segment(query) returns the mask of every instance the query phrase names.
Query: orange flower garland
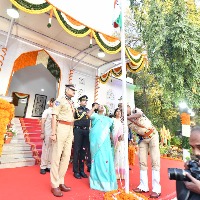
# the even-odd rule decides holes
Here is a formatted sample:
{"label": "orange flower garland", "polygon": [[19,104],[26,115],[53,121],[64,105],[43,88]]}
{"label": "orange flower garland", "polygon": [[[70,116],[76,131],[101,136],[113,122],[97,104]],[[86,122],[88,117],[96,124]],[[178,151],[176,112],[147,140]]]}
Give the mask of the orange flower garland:
{"label": "orange flower garland", "polygon": [[119,190],[115,190],[107,192],[104,195],[104,200],[114,200],[112,199],[119,200],[148,200],[148,198],[141,194],[136,194],[135,192],[125,193],[125,191],[121,189],[117,189]]}
{"label": "orange flower garland", "polygon": [[181,115],[181,123],[184,125],[190,125],[190,115],[187,113],[181,113],[180,117]]}
{"label": "orange flower garland", "polygon": [[31,51],[33,52],[29,52],[21,54],[15,61],[14,64],[13,68],[13,72],[15,72],[28,66],[35,66],[36,64],[37,57],[38,55],[38,51]]}
{"label": "orange flower garland", "polygon": [[128,148],[128,155],[129,165],[135,165],[135,158],[136,148],[132,145],[131,144]]}
{"label": "orange flower garland", "polygon": [[7,126],[14,116],[14,105],[9,103],[9,102],[1,98],[0,99],[0,156],[2,153],[3,144],[4,139],[4,135],[6,132],[6,130]]}

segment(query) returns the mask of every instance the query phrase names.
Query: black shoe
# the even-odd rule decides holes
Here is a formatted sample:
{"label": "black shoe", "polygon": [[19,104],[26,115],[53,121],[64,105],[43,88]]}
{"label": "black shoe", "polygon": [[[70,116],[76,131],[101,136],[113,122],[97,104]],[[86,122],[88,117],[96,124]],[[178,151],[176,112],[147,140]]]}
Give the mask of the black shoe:
{"label": "black shoe", "polygon": [[46,174],[46,170],[44,169],[40,169],[40,174]]}
{"label": "black shoe", "polygon": [[74,173],[74,177],[78,179],[81,179],[81,175],[78,173]]}
{"label": "black shoe", "polygon": [[46,168],[45,170],[46,172],[50,172],[50,168]]}
{"label": "black shoe", "polygon": [[87,174],[83,173],[85,172],[80,172],[81,177],[86,178],[88,178]]}

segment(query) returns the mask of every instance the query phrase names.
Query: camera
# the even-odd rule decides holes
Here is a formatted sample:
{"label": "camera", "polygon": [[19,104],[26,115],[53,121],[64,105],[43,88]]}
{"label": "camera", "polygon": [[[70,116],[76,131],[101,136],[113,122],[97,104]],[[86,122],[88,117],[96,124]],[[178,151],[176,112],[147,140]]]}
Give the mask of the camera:
{"label": "camera", "polygon": [[195,179],[200,180],[200,168],[197,161],[193,160],[190,160],[188,163],[188,169],[186,170],[181,169],[177,168],[168,168],[168,175],[170,180],[185,181],[192,181],[186,176],[186,172],[187,172],[192,175]]}

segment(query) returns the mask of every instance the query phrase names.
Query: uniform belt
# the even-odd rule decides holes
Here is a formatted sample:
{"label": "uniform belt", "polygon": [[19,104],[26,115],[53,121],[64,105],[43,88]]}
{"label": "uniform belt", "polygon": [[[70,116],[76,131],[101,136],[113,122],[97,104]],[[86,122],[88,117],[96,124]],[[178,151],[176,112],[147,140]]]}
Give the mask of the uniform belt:
{"label": "uniform belt", "polygon": [[57,120],[58,122],[58,123],[72,126],[74,125],[74,122],[70,122],[61,120]]}
{"label": "uniform belt", "polygon": [[89,127],[78,126],[74,126],[74,128],[85,130],[89,130]]}
{"label": "uniform belt", "polygon": [[145,139],[149,139],[150,138],[155,134],[154,129],[151,129],[151,130],[145,133],[145,135],[141,136]]}

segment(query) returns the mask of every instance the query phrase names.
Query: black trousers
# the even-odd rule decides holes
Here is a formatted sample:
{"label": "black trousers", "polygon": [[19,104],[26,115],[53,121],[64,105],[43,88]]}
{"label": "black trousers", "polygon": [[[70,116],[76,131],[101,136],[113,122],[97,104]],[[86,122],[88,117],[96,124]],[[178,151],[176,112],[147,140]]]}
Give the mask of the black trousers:
{"label": "black trousers", "polygon": [[176,181],[176,186],[177,200],[200,200],[200,194],[197,194],[190,191],[186,188],[184,182],[182,181]]}
{"label": "black trousers", "polygon": [[74,136],[73,153],[73,172],[75,173],[84,172],[84,161],[86,160],[87,150],[89,147],[89,130],[85,130],[78,128],[74,128]]}

